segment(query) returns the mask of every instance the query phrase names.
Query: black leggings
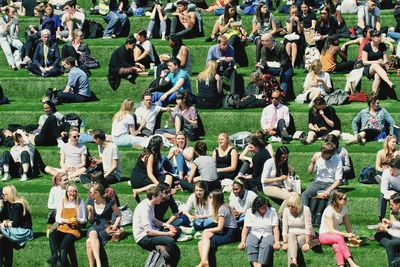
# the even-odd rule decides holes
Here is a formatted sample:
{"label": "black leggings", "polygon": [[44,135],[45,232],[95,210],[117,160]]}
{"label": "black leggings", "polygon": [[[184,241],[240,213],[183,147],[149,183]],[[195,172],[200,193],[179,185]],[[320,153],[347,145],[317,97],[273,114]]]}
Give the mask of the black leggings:
{"label": "black leggings", "polygon": [[353,70],[354,65],[354,61],[343,61],[341,62],[336,64],[335,68],[334,68],[333,72],[338,73],[348,73],[352,70]]}
{"label": "black leggings", "polygon": [[12,267],[13,265],[13,245],[5,236],[1,236],[0,239],[0,267],[4,267],[2,266],[8,267]]}
{"label": "black leggings", "polygon": [[27,36],[25,45],[26,55],[27,56],[32,59],[33,59],[34,54],[36,47],[40,40],[40,38],[38,35],[35,34]]}
{"label": "black leggings", "polygon": [[61,133],[60,129],[58,125],[57,118],[53,115],[49,115],[44,124],[39,134],[35,136],[34,140],[36,146],[53,146],[57,145],[57,138],[59,138]]}
{"label": "black leggings", "polygon": [[[50,234],[49,238],[50,248],[53,260],[59,260],[62,266],[78,266],[74,242],[78,239],[74,235],[65,233],[55,230]],[[69,254],[70,261],[67,259]]]}
{"label": "black leggings", "polygon": [[2,156],[3,162],[3,164],[9,165],[9,172],[11,176],[11,177],[15,178],[16,177],[20,177],[23,172],[22,165],[23,164],[29,164],[29,168],[28,173],[27,172],[28,177],[32,177],[32,167],[30,163],[30,156],[28,152],[26,151],[21,152],[21,162],[15,162],[10,152],[8,151],[4,151]]}

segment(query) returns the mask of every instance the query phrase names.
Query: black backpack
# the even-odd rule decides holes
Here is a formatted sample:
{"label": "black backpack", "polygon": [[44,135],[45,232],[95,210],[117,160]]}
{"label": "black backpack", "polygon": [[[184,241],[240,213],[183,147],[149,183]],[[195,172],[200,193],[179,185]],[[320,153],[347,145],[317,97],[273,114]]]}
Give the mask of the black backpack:
{"label": "black backpack", "polygon": [[99,23],[94,21],[89,20],[85,20],[85,21],[82,28],[83,33],[83,37],[86,39],[91,39],[98,38],[103,36],[104,30],[103,26]]}
{"label": "black backpack", "polygon": [[73,113],[70,113],[65,115],[64,120],[65,123],[70,123],[68,124],[72,127],[76,127],[80,132],[80,128],[82,124],[82,120],[77,114]]}
{"label": "black backpack", "polygon": [[371,165],[367,165],[369,166],[362,168],[361,172],[360,173],[359,182],[365,184],[376,184],[378,183],[375,178],[375,177],[377,173],[375,169]]}

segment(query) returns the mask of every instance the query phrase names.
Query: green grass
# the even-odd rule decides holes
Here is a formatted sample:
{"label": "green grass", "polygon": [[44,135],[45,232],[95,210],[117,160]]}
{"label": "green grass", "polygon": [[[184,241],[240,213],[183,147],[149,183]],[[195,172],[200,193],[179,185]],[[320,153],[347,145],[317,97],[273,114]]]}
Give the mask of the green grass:
{"label": "green grass", "polygon": [[[91,87],[101,101],[82,104],[61,105],[57,108],[63,113],[76,112],[84,119],[88,128],[101,128],[110,133],[112,116],[118,109],[123,99],[131,97],[136,103],[140,101],[140,94],[150,83],[153,77],[139,77],[135,85],[123,80],[117,92],[112,91],[107,83],[108,62],[113,50],[124,43],[124,38],[110,40],[94,39],[86,40],[95,58],[99,60],[102,67],[93,71],[90,79]],[[48,87],[60,87],[66,84],[66,76],[45,79],[32,76],[25,70],[13,71],[9,69],[3,53],[0,53],[0,83],[11,100],[11,104],[0,106],[0,128],[12,123],[27,124],[36,123],[42,112],[42,107],[39,101]],[[46,266],[46,259],[50,254],[48,241],[45,237],[48,193],[51,186],[48,174],[22,184],[15,179],[6,184],[14,184],[32,205],[35,239],[29,242],[24,250],[15,251],[14,266]],[[210,149],[217,146],[217,135],[221,132],[233,133],[246,130],[254,132],[259,128],[261,109],[249,110],[200,110],[207,134],[204,138]],[[379,188],[375,185],[360,185],[356,180],[352,180],[349,185],[342,188],[348,192],[349,200],[350,220],[359,233],[370,236],[373,234],[365,225],[377,223],[376,211]],[[128,237],[118,243],[108,243],[106,248],[111,266],[142,266],[148,253],[136,245],[133,239],[131,227],[127,227]],[[308,161],[314,153],[319,150],[320,141],[308,146],[304,146],[295,141],[288,145],[291,152],[289,162],[295,169],[302,180],[302,189],[306,188],[312,178],[307,173]],[[375,242],[369,242],[368,246],[350,249],[357,263],[363,266],[386,266],[386,255],[384,249]],[[353,160],[357,175],[361,168],[369,164],[374,164],[376,152],[382,147],[381,143],[369,143],[364,146],[356,146],[347,147]],[[203,38],[183,41],[190,49],[193,65],[192,85],[195,93],[195,82],[197,73],[203,69],[208,48],[211,44],[205,42]],[[217,256],[219,266],[249,266],[246,254],[237,250],[237,243],[219,248]],[[362,108],[366,107],[366,103],[352,103],[354,104],[335,107],[341,119],[344,132],[351,132],[351,120]],[[307,253],[305,257],[308,266],[335,266],[334,255],[330,247],[324,246],[324,254]],[[199,260],[197,249],[197,240],[179,244],[182,254],[180,266],[194,266]],[[308,106],[291,102],[289,107],[295,119],[297,130],[307,130]],[[124,178],[128,178],[140,151],[127,148],[121,148]],[[130,189],[125,182],[113,186],[118,193],[122,204],[127,204],[134,210],[135,204],[130,195]],[[255,58],[255,48],[252,43],[245,48],[249,59],[249,67],[238,69],[238,73],[243,75],[247,85],[249,74],[254,70]],[[57,166],[59,161],[58,148],[38,147],[47,165]],[[400,110],[398,102],[392,100],[382,101],[382,106],[389,110],[397,123],[400,118]],[[84,237],[75,244],[80,266],[87,266]],[[294,90],[296,95],[303,91],[304,70],[295,69]],[[147,27],[148,17],[130,17],[132,32]],[[209,14],[202,14],[204,25],[205,35],[208,36],[217,17]],[[280,251],[275,254],[274,266],[287,266],[287,257],[285,252]],[[383,25],[391,26],[395,24],[391,11],[385,10],[381,12]],[[152,40],[159,53],[171,53],[167,42],[159,40]],[[335,88],[344,88],[346,80],[344,75],[333,74],[332,77]],[[38,23],[36,18],[20,18],[21,26],[21,36],[27,25]],[[356,15],[344,15],[347,26],[356,25]],[[370,80],[362,78],[362,89],[368,93],[372,84]],[[359,48],[353,45],[349,50],[348,57],[355,60]],[[243,16],[245,30],[250,30],[251,16]],[[188,194],[179,193],[174,197],[182,202],[187,198]],[[87,10],[92,6],[88,0],[78,2]],[[95,145],[89,143],[88,147],[93,155],[97,155],[97,150]],[[104,23],[100,16],[88,15],[89,19]],[[81,197],[87,198],[87,191],[79,185]],[[389,76],[399,86],[399,78],[393,73]],[[287,15],[275,14],[279,20],[284,21]],[[279,143],[273,143],[274,149],[278,147]],[[0,153],[5,149],[0,147]],[[0,186],[6,185],[0,182]]]}

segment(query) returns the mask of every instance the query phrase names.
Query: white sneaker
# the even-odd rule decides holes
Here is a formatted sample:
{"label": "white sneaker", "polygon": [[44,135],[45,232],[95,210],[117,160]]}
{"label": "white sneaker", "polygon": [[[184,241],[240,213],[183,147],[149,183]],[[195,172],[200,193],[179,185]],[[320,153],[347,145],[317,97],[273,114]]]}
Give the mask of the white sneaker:
{"label": "white sneaker", "polygon": [[202,231],[198,231],[194,234],[194,238],[197,239],[201,239],[202,237]]}
{"label": "white sneaker", "polygon": [[4,173],[3,178],[1,181],[4,182],[6,182],[10,180],[11,178],[9,174],[10,173]]}
{"label": "white sneaker", "polygon": [[189,235],[186,235],[184,234],[180,236],[177,240],[177,242],[184,242],[189,241],[193,239],[193,236]]}
{"label": "white sneaker", "polygon": [[180,226],[181,229],[183,234],[188,235],[192,235],[196,232],[195,231],[194,227],[188,227]]}
{"label": "white sneaker", "polygon": [[25,172],[24,174],[22,174],[20,181],[23,182],[27,181],[28,179],[27,175],[26,174]]}

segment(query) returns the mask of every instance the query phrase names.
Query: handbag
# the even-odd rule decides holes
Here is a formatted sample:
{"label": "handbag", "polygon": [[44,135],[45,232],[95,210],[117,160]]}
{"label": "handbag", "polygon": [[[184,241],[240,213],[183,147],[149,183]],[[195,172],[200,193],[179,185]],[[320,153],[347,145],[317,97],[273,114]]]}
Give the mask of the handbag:
{"label": "handbag", "polygon": [[368,96],[365,92],[361,91],[362,92],[355,92],[350,94],[348,98],[348,101],[351,102],[367,102],[368,100]]}
{"label": "handbag", "polygon": [[165,260],[160,252],[156,250],[152,250],[154,251],[151,251],[146,261],[144,266],[147,267],[166,267],[166,263]]}
{"label": "handbag", "polygon": [[107,225],[105,229],[106,233],[110,236],[111,236],[111,241],[114,242],[118,242],[124,238],[125,236],[125,231],[123,227],[120,227],[115,230],[114,231],[112,225]]}
{"label": "handbag", "polygon": [[315,29],[307,28],[309,29],[304,29],[304,35],[306,43],[311,46],[314,46],[315,44],[314,35],[315,37]]}
{"label": "handbag", "polygon": [[31,229],[24,228],[20,227],[1,227],[0,229],[2,234],[11,242],[17,244],[21,249],[24,245],[25,247],[26,242],[33,239],[33,233]]}

